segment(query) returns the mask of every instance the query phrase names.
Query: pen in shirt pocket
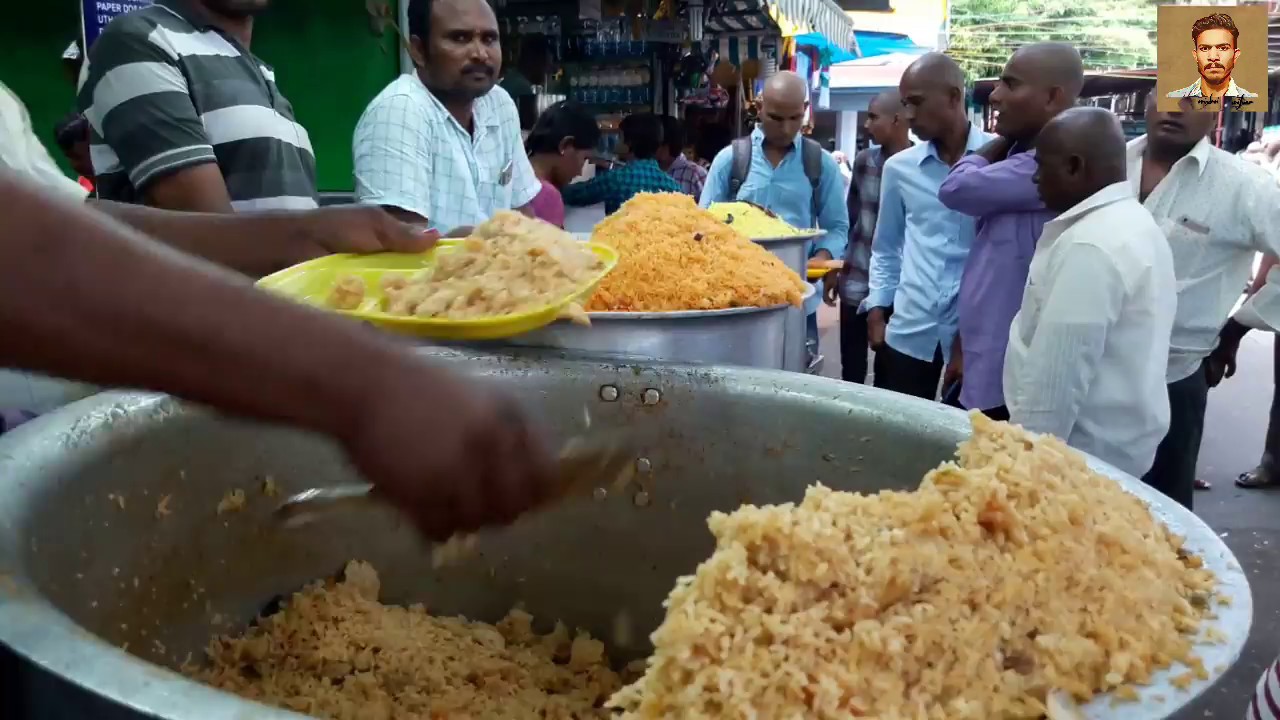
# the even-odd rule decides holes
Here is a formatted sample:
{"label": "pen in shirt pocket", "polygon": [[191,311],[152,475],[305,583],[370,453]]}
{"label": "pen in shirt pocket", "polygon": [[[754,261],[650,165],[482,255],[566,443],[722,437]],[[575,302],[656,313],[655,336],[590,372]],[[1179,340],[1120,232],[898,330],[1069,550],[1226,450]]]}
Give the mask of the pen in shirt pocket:
{"label": "pen in shirt pocket", "polygon": [[1188,216],[1183,216],[1178,219],[1177,223],[1187,229],[1200,234],[1209,234],[1209,228],[1192,219]]}

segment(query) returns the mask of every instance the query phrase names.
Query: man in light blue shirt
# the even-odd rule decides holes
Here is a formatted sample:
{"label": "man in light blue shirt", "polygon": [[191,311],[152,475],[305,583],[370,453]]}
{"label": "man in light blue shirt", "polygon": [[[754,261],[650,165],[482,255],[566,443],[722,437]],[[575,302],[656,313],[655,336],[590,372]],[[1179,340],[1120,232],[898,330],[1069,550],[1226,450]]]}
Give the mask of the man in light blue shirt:
{"label": "man in light blue shirt", "polygon": [[900,79],[899,91],[913,131],[923,142],[888,159],[882,169],[880,211],[873,242],[868,295],[861,308],[868,313],[868,335],[871,348],[884,357],[875,380],[875,386],[931,400],[936,398],[944,364],[948,361],[958,322],[957,304],[961,276],[975,233],[974,219],[946,208],[938,199],[938,190],[955,162],[985,144],[991,137],[969,123],[965,113],[963,73],[953,60],[940,53],[928,53],[913,63]]}
{"label": "man in light blue shirt", "polygon": [[[828,260],[843,257],[849,234],[849,221],[844,180],[834,158],[800,133],[808,106],[808,90],[804,79],[792,72],[779,72],[768,80],[763,91],[759,125],[751,134],[719,152],[711,165],[700,200],[703,207],[719,202],[747,201],[768,209],[793,226],[800,228],[820,227],[826,233],[817,238],[809,250],[809,257]],[[734,181],[735,148],[749,153],[749,164],[739,186]],[[816,311],[821,302],[821,293],[816,291],[804,308],[810,317],[810,333],[816,336]],[[805,155],[820,158],[817,167],[806,168]],[[805,146],[812,142],[816,146],[806,151]],[[816,175],[816,187],[809,175]]]}

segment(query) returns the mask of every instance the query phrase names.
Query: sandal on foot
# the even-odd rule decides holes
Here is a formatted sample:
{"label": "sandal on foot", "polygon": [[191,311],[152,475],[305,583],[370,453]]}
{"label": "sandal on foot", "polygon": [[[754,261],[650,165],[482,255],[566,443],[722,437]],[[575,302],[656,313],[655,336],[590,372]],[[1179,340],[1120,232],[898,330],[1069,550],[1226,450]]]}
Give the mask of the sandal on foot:
{"label": "sandal on foot", "polygon": [[1208,481],[1197,477],[1194,481],[1194,488],[1197,490],[1212,490],[1212,484]]}
{"label": "sandal on foot", "polygon": [[1235,483],[1238,487],[1248,489],[1274,487],[1278,483],[1267,473],[1265,469],[1260,466],[1248,471],[1242,473],[1236,478]]}

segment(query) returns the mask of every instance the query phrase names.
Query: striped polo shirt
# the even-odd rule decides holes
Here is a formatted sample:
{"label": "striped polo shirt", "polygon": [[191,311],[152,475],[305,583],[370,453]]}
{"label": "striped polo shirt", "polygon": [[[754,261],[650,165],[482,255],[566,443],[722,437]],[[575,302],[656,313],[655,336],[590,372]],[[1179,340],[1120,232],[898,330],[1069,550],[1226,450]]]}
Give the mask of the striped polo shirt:
{"label": "striped polo shirt", "polygon": [[232,37],[203,21],[180,0],[160,0],[153,5],[113,20],[92,47],[79,95],[79,105],[92,127],[91,154],[101,199],[140,203],[148,184],[187,167],[213,162],[219,166],[235,210],[304,209],[317,207],[314,152],[307,131],[295,121],[293,109],[277,88],[273,71]]}

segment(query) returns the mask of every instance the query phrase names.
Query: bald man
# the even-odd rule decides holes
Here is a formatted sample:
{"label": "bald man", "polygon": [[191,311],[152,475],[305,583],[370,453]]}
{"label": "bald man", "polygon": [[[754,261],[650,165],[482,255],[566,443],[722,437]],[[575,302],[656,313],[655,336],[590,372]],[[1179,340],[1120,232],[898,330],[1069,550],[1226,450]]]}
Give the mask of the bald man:
{"label": "bald man", "polygon": [[1038,135],[1036,184],[1045,206],[1061,215],[1046,224],[1031,264],[1023,302],[1011,327],[1004,372],[1004,388],[1012,421],[1032,431],[1056,436],[1138,478],[1147,470],[1169,425],[1169,405],[1163,378],[1176,303],[1173,260],[1162,230],[1140,204],[1126,178],[1125,141],[1117,118],[1100,108],[1072,108],[1052,119]]}
{"label": "bald man", "polygon": [[957,395],[963,408],[979,410],[997,420],[1009,419],[1002,384],[1005,351],[1011,322],[1021,303],[1031,258],[1045,223],[1056,215],[1040,201],[1033,178],[1036,169],[1035,144],[1038,133],[1051,118],[1074,105],[1084,81],[1081,57],[1074,47],[1060,43],[1035,43],[1017,50],[1006,65],[989,101],[998,112],[995,138],[977,152],[958,161],[939,190],[939,200],[949,208],[977,219],[978,229],[961,278],[959,294],[959,329],[944,376],[944,397]]}
{"label": "bald man", "polygon": [[845,381],[862,383],[866,381],[868,366],[867,315],[859,312],[859,307],[867,296],[869,267],[873,240],[879,212],[881,172],[885,161],[912,145],[908,132],[908,124],[898,91],[894,89],[883,92],[870,102],[864,127],[875,145],[861,151],[854,157],[848,203],[848,211],[852,228],[842,271],[824,276],[824,298],[829,305],[840,304],[841,375]]}
{"label": "bald man", "polygon": [[[779,72],[767,80],[762,94],[759,126],[746,138],[740,138],[718,153],[711,166],[700,200],[703,208],[717,202],[746,201],[765,207],[797,228],[819,228],[825,232],[808,249],[808,257],[828,260],[843,256],[848,239],[849,225],[844,182],[836,161],[817,143],[800,135],[808,107],[808,89],[805,80],[793,72]],[[810,334],[816,336],[816,313],[821,293],[816,293],[804,310],[811,316]],[[810,367],[817,361],[815,346],[810,353]],[[798,337],[787,341],[803,342]]]}
{"label": "bald man", "polygon": [[936,399],[944,364],[949,358],[957,326],[956,298],[962,270],[973,240],[975,220],[943,205],[937,195],[952,166],[963,156],[982,147],[991,138],[968,121],[964,100],[964,75],[954,61],[941,53],[929,53],[916,60],[905,72],[899,84],[902,105],[911,128],[924,142],[897,154],[884,163],[881,180],[880,210],[873,241],[867,296],[861,308],[867,315],[869,344],[877,353],[876,386],[927,399]]}

